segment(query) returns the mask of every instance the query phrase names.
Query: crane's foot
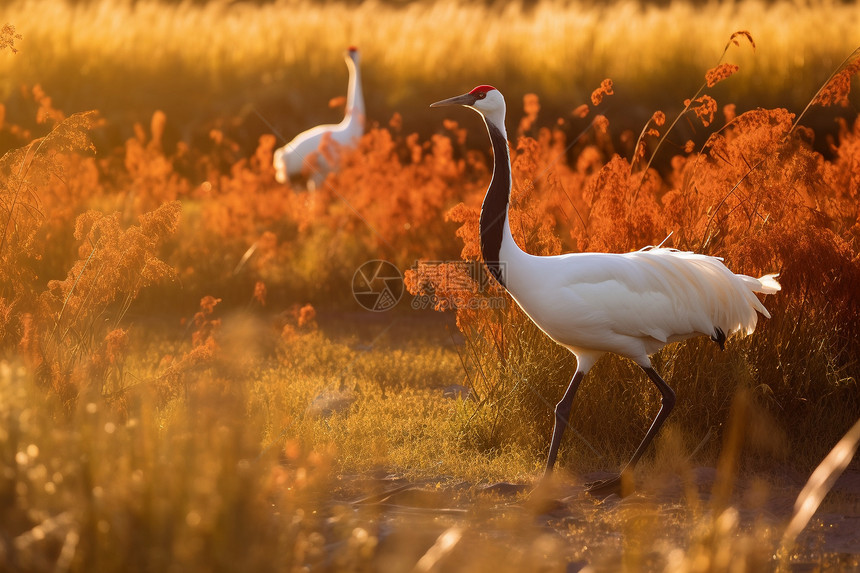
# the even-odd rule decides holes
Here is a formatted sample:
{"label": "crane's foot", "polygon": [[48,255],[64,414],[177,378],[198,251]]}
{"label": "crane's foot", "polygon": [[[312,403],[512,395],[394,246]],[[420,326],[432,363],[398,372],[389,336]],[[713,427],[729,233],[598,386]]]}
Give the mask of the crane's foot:
{"label": "crane's foot", "polygon": [[590,495],[604,498],[614,494],[623,497],[632,493],[633,489],[632,475],[626,474],[621,474],[614,477],[585,484],[585,491]]}

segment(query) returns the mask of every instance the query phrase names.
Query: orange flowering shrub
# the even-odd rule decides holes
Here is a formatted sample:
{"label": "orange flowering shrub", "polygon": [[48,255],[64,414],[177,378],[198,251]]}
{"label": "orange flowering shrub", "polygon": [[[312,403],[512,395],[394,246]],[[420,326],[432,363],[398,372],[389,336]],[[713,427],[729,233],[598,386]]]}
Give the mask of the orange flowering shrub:
{"label": "orange flowering shrub", "polygon": [[316,327],[316,312],[313,306],[309,304],[306,304],[299,308],[297,320],[297,325],[301,328],[305,328]]}
{"label": "orange flowering shrub", "polygon": [[47,290],[39,296],[36,318],[42,329],[39,342],[41,349],[39,360],[50,374],[50,382],[55,391],[67,401],[73,399],[78,389],[72,388],[71,374],[79,362],[108,353],[102,346],[116,343],[111,337],[101,334],[108,324],[119,324],[126,310],[142,289],[172,276],[174,270],[158,258],[157,249],[161,240],[174,232],[179,222],[180,203],[164,203],[156,211],[140,216],[140,225],[123,230],[120,226],[118,213],[110,216],[92,210],[78,217],[74,236],[80,243],[79,258],[69,271],[65,279],[48,281]]}
{"label": "orange flowering shrub", "polygon": [[[98,188],[91,187],[94,164],[88,154],[92,149],[87,133],[97,122],[94,112],[73,115],[56,124],[44,137],[33,140],[26,146],[8,151],[0,160],[0,310],[0,347],[15,347],[19,341],[27,341],[22,350],[27,355],[34,356],[36,329],[32,320],[43,283],[39,283],[40,276],[66,270],[55,265],[64,263],[72,252],[64,238],[71,235],[78,210],[74,207],[88,193],[98,196]],[[2,130],[23,136],[26,131],[8,122],[2,126]]]}
{"label": "orange flowering shrub", "polygon": [[52,102],[52,98],[46,94],[39,84],[33,87],[33,98],[38,105],[36,116],[37,123],[42,124],[48,124],[55,126],[65,119],[65,114],[61,111],[53,107]]}
{"label": "orange flowering shrub", "polygon": [[267,289],[264,282],[258,280],[255,284],[252,299],[258,303],[259,305],[264,307],[266,304]]}
{"label": "orange flowering shrub", "polygon": [[523,101],[524,115],[520,122],[518,133],[521,136],[530,130],[537,119],[540,108],[539,97],[535,94],[526,94]]}
{"label": "orange flowering shrub", "polygon": [[194,315],[193,320],[194,330],[192,334],[192,347],[204,346],[217,347],[215,339],[215,334],[219,329],[221,325],[221,320],[212,317],[215,307],[221,302],[221,298],[216,298],[210,295],[206,295],[200,302],[200,310]]}
{"label": "orange flowering shrub", "polygon": [[288,344],[297,340],[303,335],[313,334],[317,332],[318,326],[316,320],[316,309],[310,304],[303,304],[305,305],[294,304],[287,310],[279,314],[275,325],[280,328],[280,341]]}
{"label": "orange flowering shrub", "polygon": [[182,161],[182,157],[186,152],[184,146],[180,145],[174,157],[165,154],[163,139],[167,121],[166,115],[160,111],[156,111],[151,118],[149,136],[140,124],[135,125],[135,136],[125,142],[124,173],[120,171],[125,194],[131,203],[132,212],[145,212],[156,208],[165,202],[176,200],[189,194],[190,186],[187,180],[179,175],[175,169],[176,164]]}
{"label": "orange flowering shrub", "polygon": [[[404,137],[395,129],[374,128],[367,133],[356,150],[344,154],[341,168],[325,182],[324,191],[328,204],[326,212],[330,225],[351,234],[351,239],[363,242],[371,253],[383,254],[393,261],[406,262],[428,248],[434,252],[451,252],[455,244],[441,232],[439,225],[441,213],[454,204],[468,165],[468,159],[456,156],[453,138],[438,135],[422,145],[415,137]],[[456,124],[449,124],[449,132],[458,137]]]}

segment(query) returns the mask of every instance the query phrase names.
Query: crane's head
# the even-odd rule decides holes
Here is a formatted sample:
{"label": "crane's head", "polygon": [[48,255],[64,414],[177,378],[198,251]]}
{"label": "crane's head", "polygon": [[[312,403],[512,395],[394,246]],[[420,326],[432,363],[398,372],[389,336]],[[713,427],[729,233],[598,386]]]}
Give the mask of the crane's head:
{"label": "crane's head", "polygon": [[351,61],[358,64],[359,58],[359,51],[357,47],[353,46],[349,46],[347,50],[344,55],[346,59]]}
{"label": "crane's head", "polygon": [[500,126],[504,124],[505,106],[504,98],[501,93],[493,87],[488,85],[482,85],[477,87],[465,94],[433,103],[430,107],[437,107],[455,105],[461,105],[473,109],[488,119]]}

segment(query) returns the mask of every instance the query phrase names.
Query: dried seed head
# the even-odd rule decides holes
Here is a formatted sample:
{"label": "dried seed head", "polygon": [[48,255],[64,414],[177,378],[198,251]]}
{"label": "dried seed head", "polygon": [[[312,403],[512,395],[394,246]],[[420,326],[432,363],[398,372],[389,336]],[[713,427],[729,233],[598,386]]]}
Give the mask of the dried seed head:
{"label": "dried seed head", "polygon": [[700,119],[705,127],[709,126],[713,121],[714,116],[717,111],[717,103],[711,96],[706,95],[694,100],[701,105],[699,105],[693,108],[696,114]]}
{"label": "dried seed head", "polygon": [[532,93],[528,93],[523,96],[524,113],[530,116],[534,115],[535,116],[539,113],[540,109],[540,105],[539,98],[536,94]]}
{"label": "dried seed head", "polygon": [[844,107],[848,106],[848,97],[851,87],[851,80],[852,76],[860,72],[860,57],[846,66],[832,77],[816,96],[812,103],[826,107],[837,105]]}
{"label": "dried seed head", "polygon": [[713,87],[718,83],[729,77],[738,71],[739,67],[734,64],[725,63],[717,66],[711,69],[706,73],[705,77],[708,87]]}
{"label": "dried seed head", "polygon": [[586,117],[589,111],[589,108],[587,104],[582,104],[572,111],[572,116],[578,118],[582,118]]}
{"label": "dried seed head", "polygon": [[591,98],[592,104],[595,106],[599,105],[602,101],[604,96],[614,94],[612,80],[607,78],[602,81],[600,86],[592,93]]}
{"label": "dried seed head", "polygon": [[754,50],[756,46],[755,43],[749,31],[735,31],[730,37],[730,42],[737,46],[741,46],[737,38],[740,37],[745,38],[750,44]]}

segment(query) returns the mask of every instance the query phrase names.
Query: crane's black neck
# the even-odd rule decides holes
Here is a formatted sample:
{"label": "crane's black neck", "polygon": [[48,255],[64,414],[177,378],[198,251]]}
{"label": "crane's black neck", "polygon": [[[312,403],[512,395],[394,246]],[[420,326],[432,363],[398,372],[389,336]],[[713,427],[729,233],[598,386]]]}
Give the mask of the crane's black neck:
{"label": "crane's black neck", "polygon": [[507,216],[511,186],[511,177],[510,160],[507,140],[503,131],[488,120],[486,123],[492,145],[494,157],[494,167],[492,179],[483,202],[480,217],[480,242],[482,257],[489,271],[502,286],[506,286],[504,274],[504,266],[500,260],[500,252]]}

